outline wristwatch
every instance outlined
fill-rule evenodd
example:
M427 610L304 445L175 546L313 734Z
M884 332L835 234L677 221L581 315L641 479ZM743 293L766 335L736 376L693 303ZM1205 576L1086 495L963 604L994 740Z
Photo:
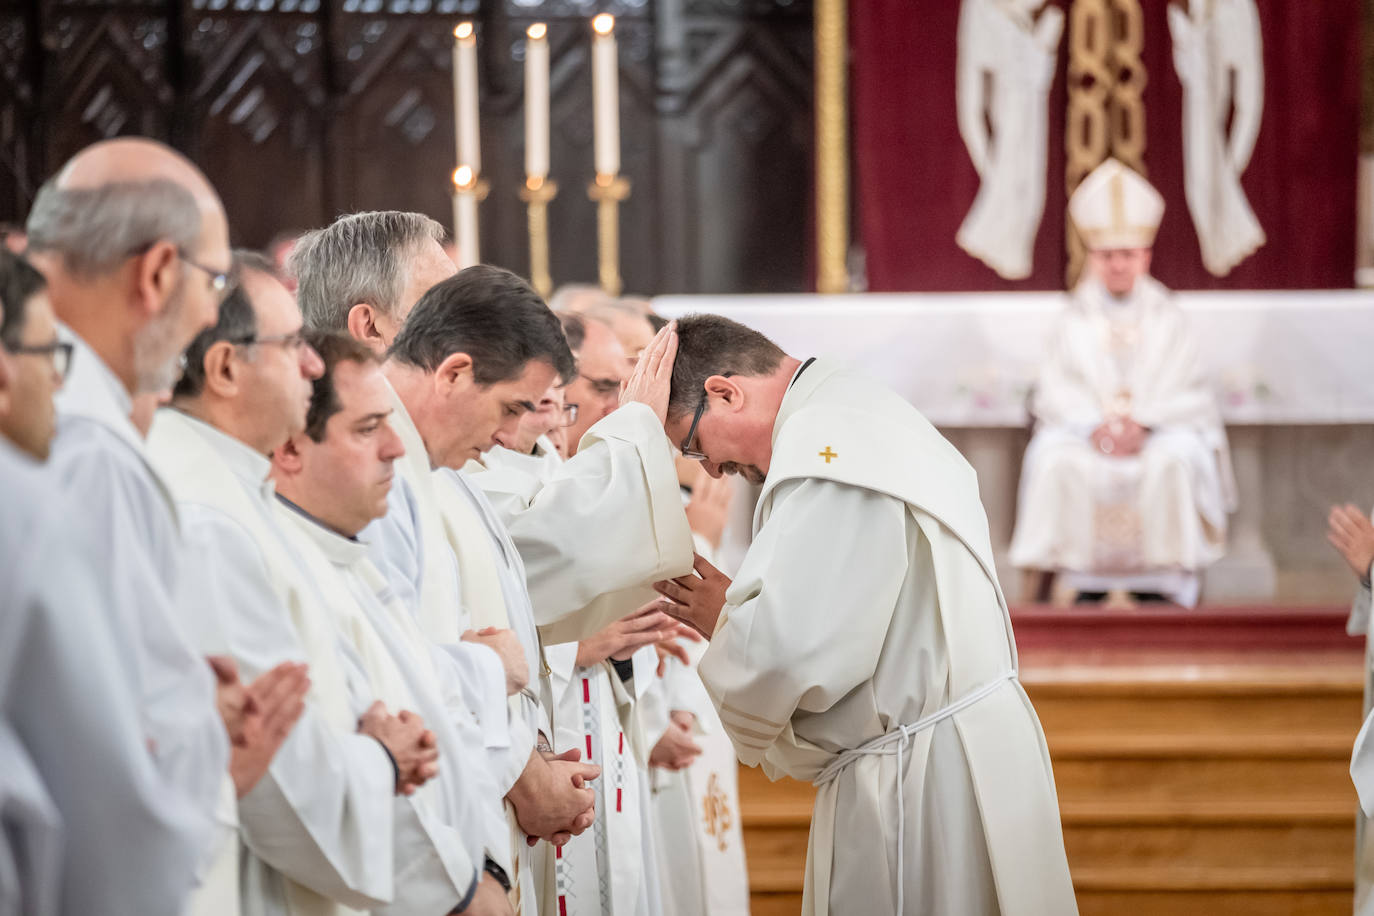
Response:
M483 871L494 878L501 886L504 891L509 893L511 889L511 881L503 868L488 856L484 858Z

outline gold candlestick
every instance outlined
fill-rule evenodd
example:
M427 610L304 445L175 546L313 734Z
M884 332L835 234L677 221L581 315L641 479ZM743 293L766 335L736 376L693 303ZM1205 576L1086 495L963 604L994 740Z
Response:
M557 195L557 184L550 180L530 177L520 191L520 199L526 203L530 251L530 281L534 289L546 300L550 297L553 287L550 271L547 212L547 204Z
M608 295L619 296L624 285L619 271L618 210L620 202L628 198L630 191L630 181L622 176L598 173L594 181L588 188L588 197L598 204L598 269L600 286Z

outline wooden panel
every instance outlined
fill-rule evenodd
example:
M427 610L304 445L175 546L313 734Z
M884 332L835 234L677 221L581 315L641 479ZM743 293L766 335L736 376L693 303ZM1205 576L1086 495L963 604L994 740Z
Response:
M1219 891L1125 893L1081 891L1077 894L1080 916L1179 916L1183 914L1206 914L1210 916L1349 916L1351 909L1351 894L1347 891L1253 892Z

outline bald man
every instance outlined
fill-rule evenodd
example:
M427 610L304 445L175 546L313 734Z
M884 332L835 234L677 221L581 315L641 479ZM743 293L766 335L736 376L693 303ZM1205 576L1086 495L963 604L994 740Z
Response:
M95 144L78 154L39 190L28 223L30 260L45 274L53 310L75 347L72 371L57 399L58 429L50 460L56 477L96 544L97 580L105 585L106 612L129 686L138 701L141 736L163 778L168 817L180 822L183 849L195 850L208 873L227 837L215 824L232 823L234 787L227 774L231 753L225 724L236 726L247 699L231 664L209 665L186 629L199 604L178 601L183 546L173 502L166 487L149 464L141 437L129 419L134 396L170 386L181 352L199 330L214 321L229 280L228 229L222 203L205 177L183 156L153 141L126 138ZM196 881L195 876L157 874L142 876L184 896ZM109 846L139 842L137 823L96 839ZM168 896L166 912L177 911L180 897ZM92 911L115 912L97 901Z

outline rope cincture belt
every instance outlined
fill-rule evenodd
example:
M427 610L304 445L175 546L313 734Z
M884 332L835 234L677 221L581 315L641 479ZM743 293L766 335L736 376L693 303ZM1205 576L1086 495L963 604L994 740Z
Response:
M988 696L1006 682L1017 678L1017 671L1013 669L997 677L962 697L914 723L903 725L860 746L840 753L822 770L812 784L818 788L828 785L846 768L862 757L896 755L896 786L898 816L897 837L897 916L903 916L904 902L904 760L906 744L917 734L964 710Z

